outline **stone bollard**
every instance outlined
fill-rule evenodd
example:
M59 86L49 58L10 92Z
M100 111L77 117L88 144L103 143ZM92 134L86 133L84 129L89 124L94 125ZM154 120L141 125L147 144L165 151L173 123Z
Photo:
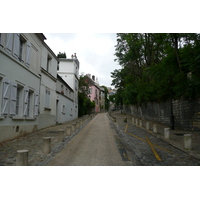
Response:
M188 150L191 150L192 146L192 139L191 134L184 134L184 148Z
M139 126L142 127L142 120L139 120Z
M164 128L164 138L166 139L170 139L170 128Z
M146 129L149 130L150 130L150 123L148 122L146 122Z
M71 135L71 132L72 126L68 125L66 127L66 135L69 136Z
M72 123L73 127L73 132L76 132L76 122Z
M80 119L80 127L82 127L83 123L83 119Z
M16 162L16 166L28 166L28 152L30 151L26 150L18 150L17 153Z
M73 122L71 125L71 129L72 133L75 132L75 124Z
M133 117L132 120L132 124L136 123L135 122Z
M127 122L127 117L124 117L124 122Z
M64 133L65 135L65 130L63 129L58 129L58 140L59 142L63 142L65 136Z
M45 154L49 154L51 151L51 137L43 137L43 153Z
M153 124L153 133L157 134L157 125L155 124Z
M138 125L138 119L135 119L135 124Z

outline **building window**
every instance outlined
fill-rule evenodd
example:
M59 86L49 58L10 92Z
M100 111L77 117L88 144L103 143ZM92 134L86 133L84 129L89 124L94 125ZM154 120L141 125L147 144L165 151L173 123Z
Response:
M30 90L28 89L30 88L25 88L24 91L24 116L29 117L33 117L33 108L34 98L34 94L33 96L34 92Z
M20 39L19 52L19 59L21 60L22 59L22 55L23 43L21 39Z
M47 69L45 69L49 72L50 67L51 63L51 59L52 59L48 54L47 59Z
M65 86L61 85L61 94L64 94L64 87Z
M65 114L66 110L65 112L66 108L64 104L62 107L62 113Z
M46 88L45 97L45 108L49 108L50 110L50 90Z
M16 96L17 94L16 99L16 115L21 116L22 112L21 114L21 109L20 109L22 105L21 102L22 104L22 95L23 91L22 93L23 87L19 85L17 85L17 91Z
M66 96L68 96L68 89L66 87Z

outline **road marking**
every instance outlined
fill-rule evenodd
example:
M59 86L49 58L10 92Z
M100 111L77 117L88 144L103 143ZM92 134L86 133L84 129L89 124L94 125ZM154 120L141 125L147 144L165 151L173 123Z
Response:
M129 157L125 154L127 153L123 153L123 156L129 160L130 161Z
M121 140L117 137L119 136L115 136L116 141L118 149L123 161L130 161L130 158L127 156L125 147L123 145L121 142Z
M128 127L128 123L125 128L124 132L134 137L136 137L136 138L148 143L148 141L133 134L127 132ZM172 152L155 144L151 143L152 145L161 149L169 153L173 153Z
M154 155L158 161L162 161L160 157L157 152L153 146L153 145L150 141L148 137L146 136L147 143L148 143L151 149L154 154Z

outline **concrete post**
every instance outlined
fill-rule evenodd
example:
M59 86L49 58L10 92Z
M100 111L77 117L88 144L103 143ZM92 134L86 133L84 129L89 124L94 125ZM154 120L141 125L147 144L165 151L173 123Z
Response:
M43 137L43 153L45 154L49 154L51 151L51 137Z
M135 124L138 125L138 119L135 119Z
M77 131L76 130L76 122L74 122L73 124L72 122L73 128L73 132Z
M166 139L170 139L170 128L164 128L164 138Z
M79 124L81 128L82 126L82 119L80 119Z
M75 132L75 124L73 122L71 125L71 131L74 132Z
M142 127L142 120L139 120L139 126Z
M155 124L153 124L153 133L157 134L157 125Z
M18 150L17 153L16 162L16 166L28 166L28 150Z
M127 122L127 117L124 117L124 122Z
M192 139L191 134L184 134L184 148L188 150L191 150L192 146Z
M149 130L150 130L150 123L148 122L146 122L146 129Z
M58 140L59 142L63 142L65 134L64 136L65 133L65 130L63 129L58 129Z
M71 132L72 126L68 125L66 127L66 135L69 136L71 135Z

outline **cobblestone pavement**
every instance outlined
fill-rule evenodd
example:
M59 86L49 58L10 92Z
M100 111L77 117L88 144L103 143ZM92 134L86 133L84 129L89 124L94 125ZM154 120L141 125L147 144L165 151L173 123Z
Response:
M59 137L58 130L61 129L65 129L67 124L68 125L78 120L75 120L58 125L46 128L28 135L6 142L0 144L0 166L16 166L16 160L17 150L22 150L24 149L29 150L28 157L28 165L31 166L41 166L45 165L48 161L60 151L61 151L66 144L79 132L79 130L83 128L90 120L88 118L87 122L78 129L75 131L69 136L65 136L63 142L59 142ZM42 152L43 141L43 137L51 137L51 153L46 155Z
M171 138L167 140L164 139L164 135L160 130L157 135L151 132L147 132L144 128L132 124L132 116L123 114L119 112L113 112L111 115L116 118L116 123L114 123L115 128L122 143L127 150L127 154L131 161L133 161L134 165L145 166L200 166L200 161L199 157L200 153L200 137L198 133L190 132L192 135L192 150L185 150L183 144L184 146L183 139L183 134L179 133L188 133L180 130L173 130L171 133ZM127 122L128 123L124 122L124 117L127 117Z

